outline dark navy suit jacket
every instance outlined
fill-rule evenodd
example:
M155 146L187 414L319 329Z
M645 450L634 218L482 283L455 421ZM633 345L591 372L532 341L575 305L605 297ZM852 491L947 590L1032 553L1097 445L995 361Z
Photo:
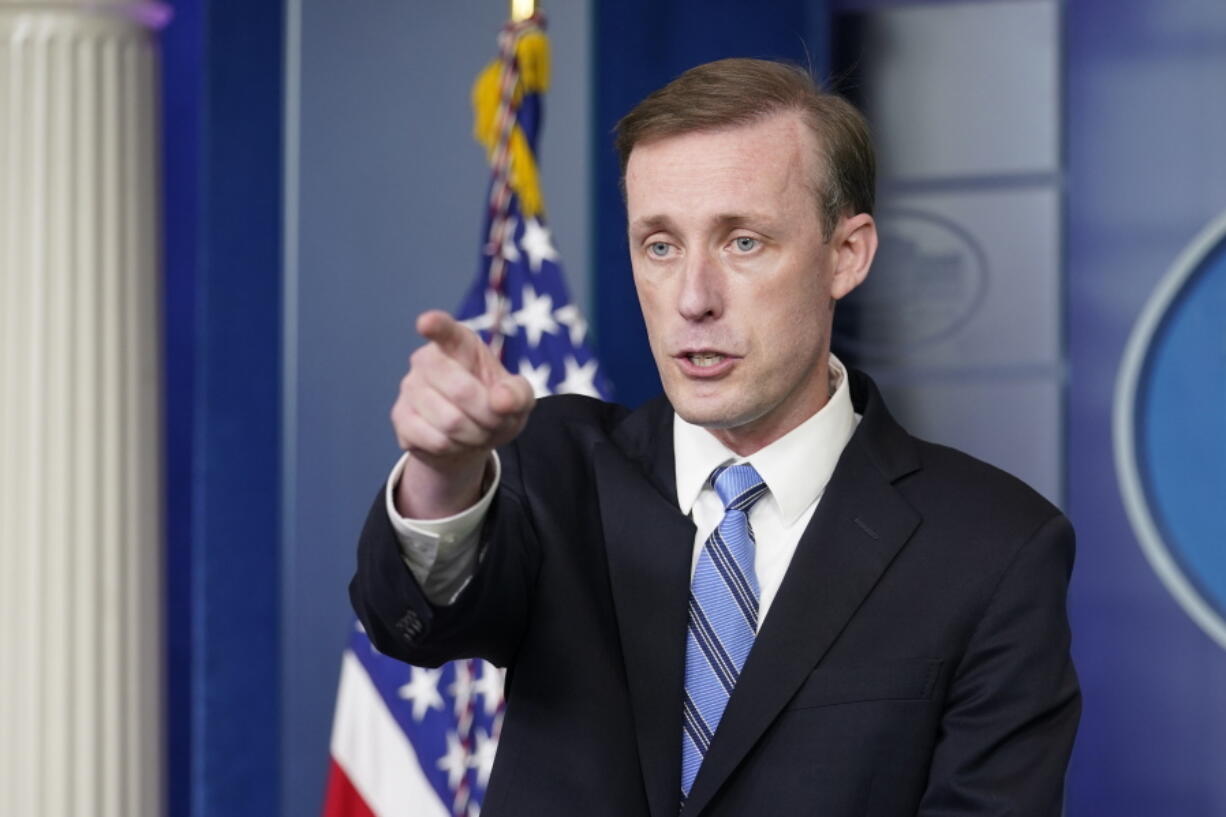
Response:
M361 537L350 598L374 645L391 656L428 666L461 657L481 657L508 668L506 720L483 811L484 817L660 817L805 815L882 817L976 815L1059 816L1063 779L1080 712L1080 695L1070 656L1065 600L1074 551L1072 528L1060 512L1017 479L961 453L912 438L892 419L868 377L852 372L852 400L862 418L800 543L747 662L689 797L681 808L680 756L684 647L694 527L677 509L670 407L662 398L636 411L580 397L545 398L518 439L501 450L503 480L482 531L479 563L471 583L451 607L432 607L403 563L379 493Z

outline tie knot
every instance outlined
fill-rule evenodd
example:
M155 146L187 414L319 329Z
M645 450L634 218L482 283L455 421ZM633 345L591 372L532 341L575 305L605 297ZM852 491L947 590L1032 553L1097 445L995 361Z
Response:
M745 463L731 466L722 466L713 472L713 479L715 490L728 510L739 510L745 512L766 492L767 488L762 478L750 464Z

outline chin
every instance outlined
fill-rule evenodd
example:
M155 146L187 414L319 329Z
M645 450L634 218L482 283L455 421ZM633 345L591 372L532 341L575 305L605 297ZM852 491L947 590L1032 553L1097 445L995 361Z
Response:
M752 416L746 416L747 412L743 410L738 411L736 407L716 404L699 399L674 399L670 396L674 409L680 417L690 424L713 430L738 427L752 420Z

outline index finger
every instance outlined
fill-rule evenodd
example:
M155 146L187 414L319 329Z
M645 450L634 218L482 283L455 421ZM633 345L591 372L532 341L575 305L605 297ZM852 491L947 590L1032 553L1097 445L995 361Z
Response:
M437 344L444 354L462 363L470 362L481 341L473 332L442 310L431 310L419 315L416 324L417 331L425 338Z

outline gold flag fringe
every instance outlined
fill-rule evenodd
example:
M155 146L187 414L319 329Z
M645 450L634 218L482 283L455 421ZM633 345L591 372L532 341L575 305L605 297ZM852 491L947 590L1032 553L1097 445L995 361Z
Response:
M543 212L543 199L540 188L538 168L534 155L521 128L515 123L507 146L509 161L509 183L513 191L519 196L521 212L525 218L536 218ZM497 117L500 95L501 60L495 58L479 75L472 89L472 101L474 113L474 137L486 149L487 161L493 162L498 140ZM513 104L517 110L524 93L542 93L548 90L550 78L550 58L548 40L540 29L524 33L516 45L515 58L519 69L518 80L514 89Z

